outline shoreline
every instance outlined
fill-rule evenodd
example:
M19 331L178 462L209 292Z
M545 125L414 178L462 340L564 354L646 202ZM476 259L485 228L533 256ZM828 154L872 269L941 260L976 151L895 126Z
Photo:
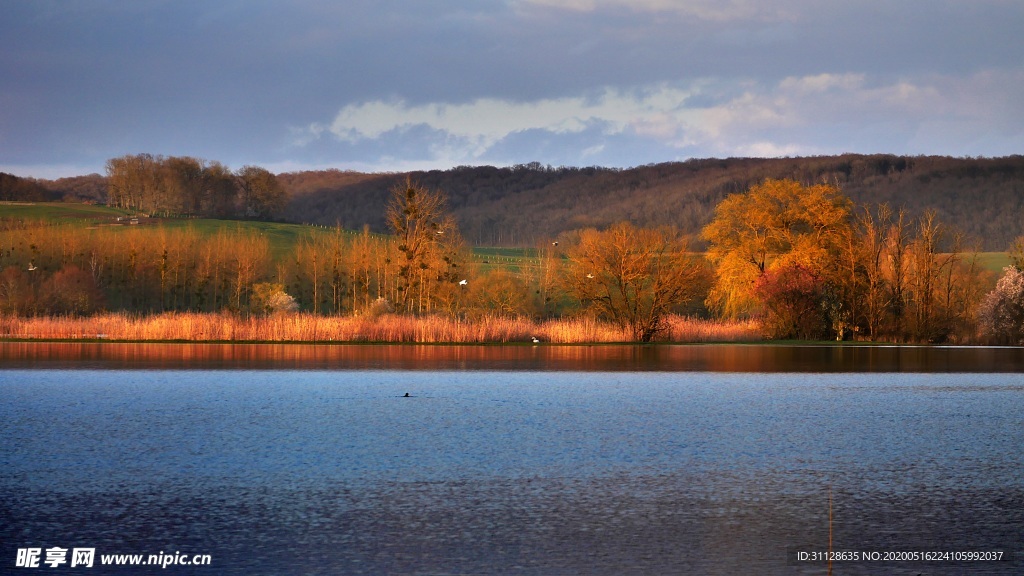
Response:
M583 372L830 373L853 372L1024 373L1024 347L850 345L816 342L698 343L596 343L592 344L474 343L360 343L204 342L129 342L69 340L57 341L25 340L21 341L0 341L0 371L25 369L178 370L224 370L345 371L465 371L532 372L566 371Z
M19 343L104 344L148 344L161 345L184 344L221 345L273 345L296 346L362 346L485 347L626 347L649 348L677 346L735 346L758 347L813 348L838 348L965 349L1019 349L1024 350L1024 346L977 344L896 343L881 341L844 341L766 340L733 341L729 340L639 342L635 341L551 342L509 341L432 341L428 342L373 340L209 340L187 339L119 339L90 337L76 338L25 337L0 337L0 344Z

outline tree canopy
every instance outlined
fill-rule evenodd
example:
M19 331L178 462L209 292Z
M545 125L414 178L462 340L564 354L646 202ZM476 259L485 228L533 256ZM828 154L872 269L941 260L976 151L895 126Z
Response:
M137 153L107 160L108 203L112 206L156 214L213 216L218 218L235 217L267 219L279 217L283 213L288 195L275 175L260 167L246 165L236 174L218 162L210 162L190 157L166 157Z
M716 208L714 219L703 229L702 237L709 242L707 257L717 268L716 281L708 302L727 316L742 316L758 309L754 291L756 280L768 270L790 264L798 264L821 273L833 268L850 229L851 202L834 187L826 184L806 186L792 180L767 180L744 193L728 195Z
M589 229L581 231L578 243L569 249L565 281L568 289L586 308L629 329L636 340L647 342L664 329L664 320L674 307L690 300L696 293L697 281L702 269L698 260L688 253L685 240L670 228L648 229L638 228L627 222L621 222L603 231Z

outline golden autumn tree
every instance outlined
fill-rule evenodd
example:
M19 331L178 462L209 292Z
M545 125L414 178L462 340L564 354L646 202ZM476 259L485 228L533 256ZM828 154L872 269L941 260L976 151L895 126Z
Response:
M820 273L827 279L830 273L837 270L843 239L848 237L852 204L837 188L825 184L806 186L792 180L769 180L752 187L747 193L730 195L717 206L714 219L702 230L702 237L709 242L708 258L716 267L716 278L708 303L727 316L735 317L755 312L759 306L755 293L755 283L766 271L791 264L797 264Z
M384 251L383 241L372 237L368 225L364 225L362 232L352 241L344 255L344 264L347 269L351 279L350 285L352 307L355 312L368 309L372 301L382 296L380 274L374 274L379 268L375 266L375 260L380 258L379 254Z
M602 231L590 229L580 231L578 243L568 249L565 282L567 290L587 308L629 330L635 340L647 342L666 328L665 319L674 307L685 303L696 294L702 269L699 260L687 251L686 241L675 231L666 228L654 229L637 228L625 221Z
M385 215L386 224L394 233L399 253L396 308L403 312L430 312L436 300L445 307L462 273L465 247L454 218L447 210L446 197L440 190L430 190L408 179L394 187Z
M489 315L507 317L516 317L529 315L531 306L529 295L529 290L523 278L505 269L497 268L475 277L469 286L467 296L469 310L471 315L480 317Z
M1024 270L1024 235L1020 235L1014 240L1009 248L1008 253L1010 257L1012 265L1014 266L1019 270Z
M228 270L232 286L230 307L236 311L242 311L247 304L247 300L253 285L264 273L269 260L269 242L265 236L254 234L244 234L240 233L233 236L233 248Z

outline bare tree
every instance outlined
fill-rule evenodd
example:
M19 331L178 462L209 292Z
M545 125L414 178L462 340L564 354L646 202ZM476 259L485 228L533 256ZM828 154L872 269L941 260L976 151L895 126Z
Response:
M888 257L889 289L888 305L894 321L894 332L897 338L903 339L904 320L907 304L907 279L908 255L910 240L909 226L906 220L906 213L901 207L891 221L886 236L886 248Z
M458 254L463 248L454 218L447 212L445 195L441 191L425 189L408 179L393 188L391 199L386 210L386 222L396 237L399 254L396 307L401 311L429 311L431 290L435 283L450 283L459 281L456 277L462 265Z
M889 225L892 214L891 208L886 204L880 204L874 214L866 207L858 219L860 242L860 256L864 277L864 316L869 334L874 340L879 337L885 315L886 302L885 295L886 281L884 275L886 240L886 230Z
M590 229L580 232L579 243L568 250L569 264L565 281L568 289L584 306L630 330L635 340L648 342L666 328L664 320L674 307L686 302L696 295L697 280L701 272L699 261L686 250L686 243L673 229L641 229L623 221L604 231Z

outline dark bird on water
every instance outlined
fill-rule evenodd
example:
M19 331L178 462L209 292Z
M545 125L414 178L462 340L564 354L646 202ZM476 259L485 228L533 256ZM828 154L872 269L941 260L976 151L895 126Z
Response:
M403 397L410 397L410 394L407 392L406 392Z

